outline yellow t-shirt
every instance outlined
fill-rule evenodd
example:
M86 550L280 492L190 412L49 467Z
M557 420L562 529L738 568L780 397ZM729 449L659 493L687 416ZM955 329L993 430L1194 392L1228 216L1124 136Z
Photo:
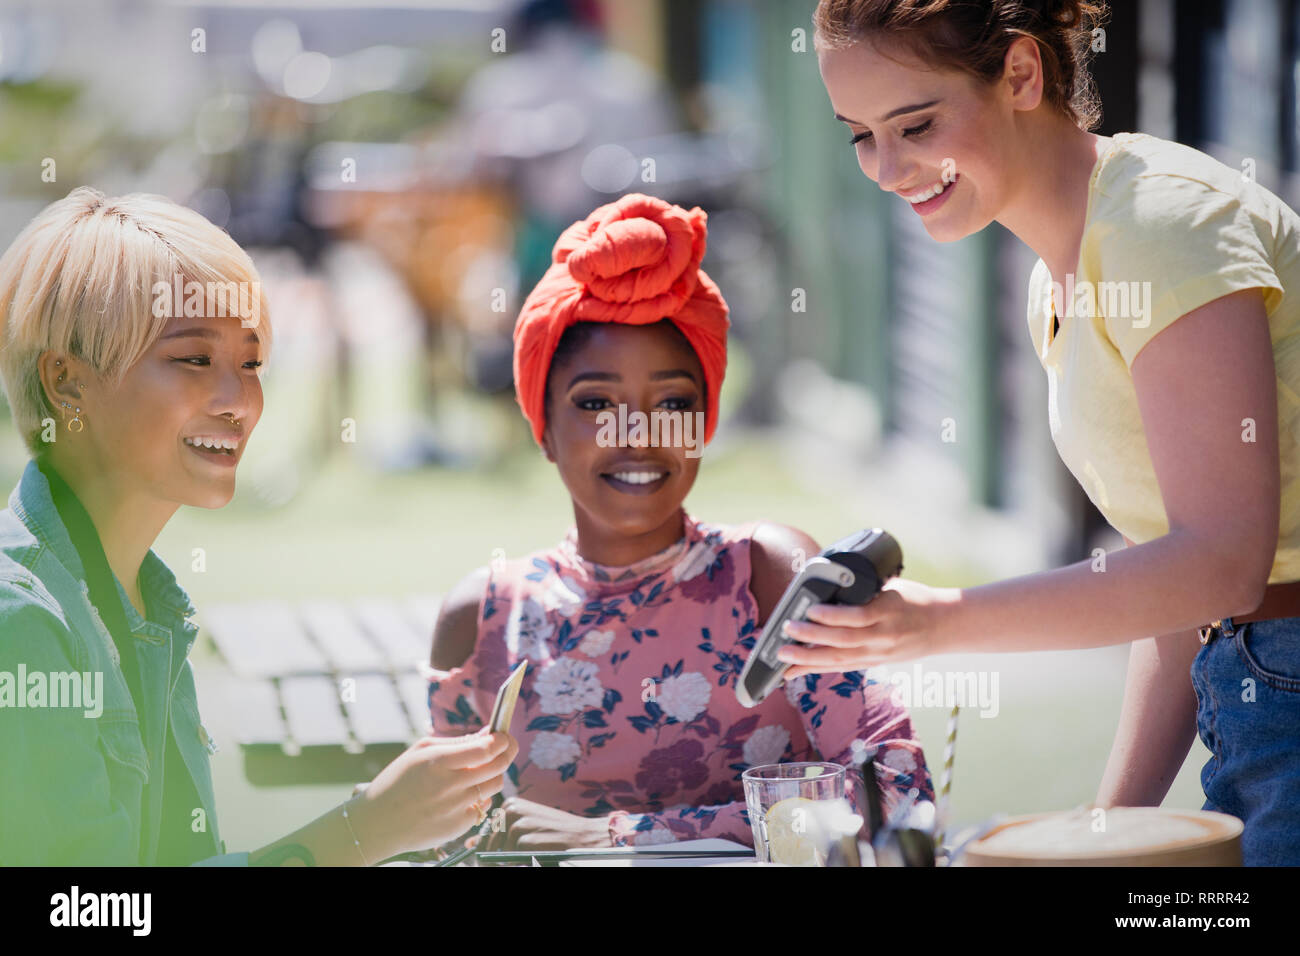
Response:
M1234 291L1261 288L1270 326L1277 380L1281 493L1279 543L1268 583L1300 580L1300 216L1271 192L1200 151L1144 134L1117 134L1093 168L1077 273L1063 278L1055 291L1060 329L1053 337L1053 279L1040 258L1029 282L1028 323L1035 350L1049 377L1049 426L1061 458L1111 525L1139 545L1168 533L1168 520L1146 441L1130 367L1143 346L1180 316ZM1231 462L1204 464L1231 482Z

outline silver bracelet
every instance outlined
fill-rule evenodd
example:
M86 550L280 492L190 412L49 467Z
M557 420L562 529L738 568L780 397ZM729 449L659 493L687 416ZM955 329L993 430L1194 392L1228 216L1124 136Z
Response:
M347 803L342 808L342 815L349 832L352 837L353 842L364 864L368 868L369 864L361 847L360 841L357 839L350 820L347 808Z

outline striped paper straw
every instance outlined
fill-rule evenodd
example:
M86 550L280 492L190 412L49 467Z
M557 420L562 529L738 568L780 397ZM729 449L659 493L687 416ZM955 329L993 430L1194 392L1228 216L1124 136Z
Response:
M937 811L937 830L935 836L935 851L941 851L948 820L949 801L958 717L959 706L954 704L948 720L940 788Z

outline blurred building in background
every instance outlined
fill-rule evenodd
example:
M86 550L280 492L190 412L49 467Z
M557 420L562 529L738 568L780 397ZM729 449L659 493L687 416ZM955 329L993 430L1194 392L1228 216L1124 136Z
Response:
M709 270L733 307L735 357L720 442L741 441L751 427L787 433L792 456L809 460L811 494L832 471L889 503L891 518L1007 572L1083 557L1095 543L1118 544L1057 458L1047 427L1045 382L1025 329L1025 289L1034 255L998 225L956 244L933 243L909 208L864 179L819 80L810 27L814 0L444 0L305 3L7 0L0 2L0 242L7 244L40 208L84 182L110 193L146 190L195 206L251 250L263 271L277 326L277 355L267 374L267 415L250 479L267 506L290 499L325 456L341 453L340 422L354 421L358 448L380 467L491 466L530 441L510 395L510 331L522 298L546 266L553 240L570 221L631 190L710 212ZM1102 133L1141 130L1205 149L1300 207L1300 0L1117 0L1094 66L1105 110Z

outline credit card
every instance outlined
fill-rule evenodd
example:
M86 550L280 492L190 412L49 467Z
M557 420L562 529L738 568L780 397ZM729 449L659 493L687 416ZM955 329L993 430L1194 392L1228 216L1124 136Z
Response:
M521 687L523 678L527 668L527 661L521 661L512 671L505 681L501 684L497 694L489 725L492 733L508 731Z

